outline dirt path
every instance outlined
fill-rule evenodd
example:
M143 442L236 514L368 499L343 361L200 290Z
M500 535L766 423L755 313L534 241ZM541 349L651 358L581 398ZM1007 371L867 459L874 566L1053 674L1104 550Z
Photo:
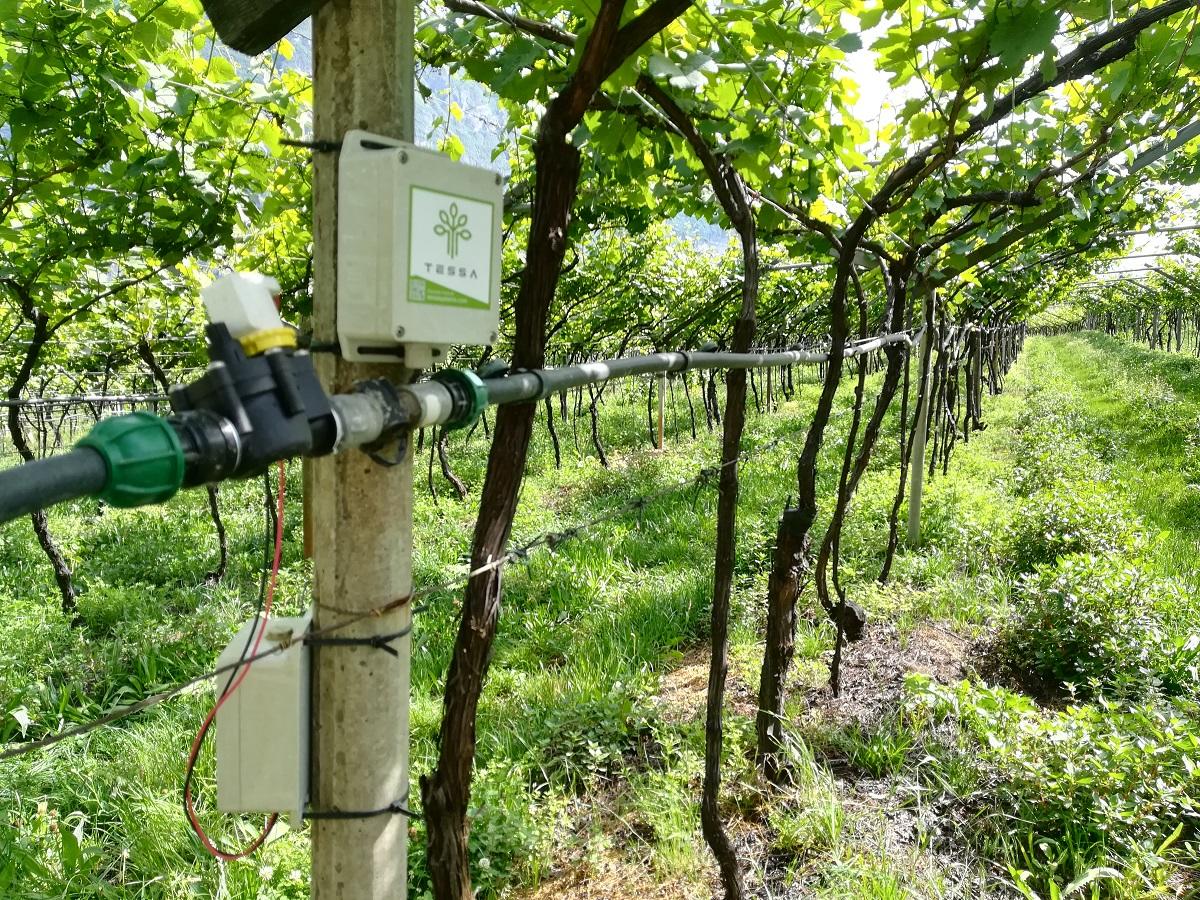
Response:
M904 680L915 672L949 684L966 676L972 668L973 642L944 625L929 622L904 635L889 623L875 623L844 658L842 697L834 699L826 684L803 692L805 714L798 728L826 730L841 726L874 727L895 713L903 699ZM637 830L614 814L623 786L617 782L577 801L589 811L573 820L587 820L592 837L599 831L609 836L609 846L601 853L582 851L587 835L562 836L564 851L547 880L510 896L527 900L569 897L584 900L690 900L720 895L715 870L702 843L697 851L702 869L685 881L663 876ZM974 898L986 896L970 861L957 860L951 848L930 849L930 831L937 829L938 810L920 806L917 786L905 775L873 779L846 766L844 760L821 757L833 773L845 819L843 844L902 864L907 872L926 872L946 885L945 898ZM740 856L745 862L749 895L777 900L803 900L822 894L828 861L820 852L804 858L773 849L774 838L763 808L747 810L729 823ZM679 725L702 722L708 677L708 647L690 647L676 667L662 676L654 704L665 723ZM756 691L733 667L729 675L727 711L752 720L756 709Z

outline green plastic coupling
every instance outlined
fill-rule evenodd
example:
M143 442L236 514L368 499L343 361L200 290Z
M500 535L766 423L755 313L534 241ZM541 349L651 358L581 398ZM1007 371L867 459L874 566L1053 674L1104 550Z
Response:
M443 426L447 430L456 430L473 424L488 406L488 390L482 379L473 371L462 369L445 369L435 374L432 380L442 383L448 388L454 401L451 417Z
M130 414L101 420L77 445L94 449L104 458L108 473L107 484L99 496L114 507L126 508L164 502L177 492L184 478L185 464L183 450L175 430L167 420L147 412L135 412Z

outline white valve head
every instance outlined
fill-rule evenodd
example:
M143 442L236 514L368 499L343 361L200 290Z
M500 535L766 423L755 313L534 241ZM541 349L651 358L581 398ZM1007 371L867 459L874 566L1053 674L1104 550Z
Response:
M210 321L226 325L234 338L239 339L255 333L284 327L276 305L276 299L281 289L277 279L257 273L232 273L219 278L200 292Z

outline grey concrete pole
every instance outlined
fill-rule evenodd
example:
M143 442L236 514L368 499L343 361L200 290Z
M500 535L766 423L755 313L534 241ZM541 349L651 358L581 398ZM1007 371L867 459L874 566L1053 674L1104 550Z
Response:
M314 647L313 725L311 803L314 810L369 811L406 799L409 784L408 727L410 641L406 636L391 643L400 658L367 645ZM411 593L412 460L387 469L355 451L312 461L307 471L314 567L314 627L326 627ZM319 140L339 141L349 129L360 128L404 140L413 140L413 0L331 0L314 16L314 135ZM390 900L407 897L407 818L396 813L364 818L314 820L312 832L312 896L321 900ZM314 329L316 341L336 342L337 228L337 154L314 154ZM409 381L412 374L399 367L347 363L331 354L318 355L319 374L330 393L345 393L360 379L385 376L394 382ZM399 632L412 621L408 606L381 616L369 616L339 631L339 637L362 637Z

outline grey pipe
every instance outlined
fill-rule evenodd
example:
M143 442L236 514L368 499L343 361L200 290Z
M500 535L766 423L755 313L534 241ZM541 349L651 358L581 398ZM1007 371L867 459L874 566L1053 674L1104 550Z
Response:
M641 355L554 368L514 372L483 381L487 406L536 401L569 389L626 377L715 369L752 369L801 364L817 364L828 360L828 352L797 349L750 353L717 352L671 352ZM332 397L332 404L339 423L338 451L368 444L379 438L384 421L397 420L379 405L384 402L378 395L353 394ZM435 380L396 388L403 408L401 419L409 429L422 428L449 422L454 412L454 400L447 386ZM899 343L911 345L921 334L904 331L871 338L847 345L843 357L851 358Z
M535 401L565 390L624 377L713 369L752 369L801 364L816 364L828 360L828 352L792 349L783 351L753 353L711 352L673 352L650 354L526 372L514 372L502 377L485 380L488 405ZM847 346L844 356L850 358L898 343L910 344L918 337L905 331L864 340ZM448 405L440 404L440 409L429 409L423 393L419 398L423 412L420 425L444 423L449 412ZM415 393L430 383L408 389Z
M754 369L797 364L816 364L828 360L828 352L795 349L768 353L696 352L670 352L629 357L537 371L512 373L504 377L486 380L489 405L503 405L508 403L534 401L564 390L624 377L709 369ZM850 358L896 343L911 343L914 339L908 332L902 332L873 338L847 346L844 356Z

